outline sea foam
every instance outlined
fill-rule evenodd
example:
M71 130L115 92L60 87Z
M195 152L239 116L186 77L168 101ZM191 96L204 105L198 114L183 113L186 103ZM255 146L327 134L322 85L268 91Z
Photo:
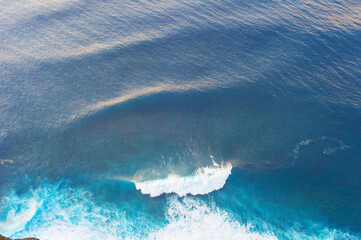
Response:
M276 240L277 238L270 233L260 233L255 230L251 224L242 224L237 221L226 211L219 208L212 204L208 204L194 197L186 197L181 199L171 196L168 200L168 206L166 214L166 217L169 222L169 224L159 230L149 234L148 239L159 240L167 239L184 240L204 239L205 240L232 239L243 240Z
M0 222L0 232L1 234L10 236L15 233L23 229L28 222L32 219L35 214L38 207L37 201L31 200L28 203L26 208L22 210L17 213L15 213L14 209L13 209L9 211L7 219L4 221ZM1 208L0 211L2 210Z
M139 182L135 182L136 189L141 191L142 194L148 194L152 197L156 197L166 193L175 193L182 197L188 194L195 195L203 195L221 189L225 185L226 181L231 173L232 165L229 163L219 165L214 162L213 166L209 167L200 168L195 171L194 175L185 177L177 176L172 175L167 178L147 181Z
M357 240L357 237L335 229L328 229L317 225L309 232L300 232L298 228L284 229L265 224L266 228L262 230L258 229L253 222L241 222L230 212L217 206L214 202L207 202L192 196L181 198L174 196L167 197L167 205L165 209L165 217L167 223L160 222L146 214L141 214L134 218L125 213L125 209L99 205L95 203L92 194L80 188L70 189L52 185L40 187L34 192L33 196L24 200L13 194L9 195L1 207L8 206L26 205L25 211L15 214L13 218L7 219L6 223L16 223L17 227L12 231L18 231L13 234L0 230L0 234L7 235L13 238L20 238L32 236L42 239L55 240L79 240L98 239L117 240L121 239L128 240L134 240L143 239L147 240L180 239L184 240L191 239L217 240L221 239L260 240L266 240L285 239L313 239L317 240L330 239L338 239ZM137 206L128 205L128 209ZM40 201L42 204L32 204Z
M212 203L208 203L191 196L182 198L171 196L167 198L167 205L165 215L167 222L166 226L156 220L150 216L143 215L133 218L125 214L124 209L109 209L95 204L91 194L81 189L61 189L55 186L49 186L44 188L40 188L34 195L34 199L42 199L43 203L39 206L39 210L26 225L17 229L17 234L7 234L13 238L20 238L30 236L36 237L42 239L61 240L65 239L70 240L78 240L99 239L116 240L120 239L129 240L137 240L141 239L150 240L176 239L189 240L203 239L208 240L230 239L265 240L263 239L272 240L277 239L272 233L266 232L260 232L253 228L251 224L244 224L237 221L231 214ZM10 202L15 201L21 201L21 199L14 197L10 197ZM153 220L145 223L144 220ZM18 222L18 217L14 221ZM33 201L32 198L27 201Z

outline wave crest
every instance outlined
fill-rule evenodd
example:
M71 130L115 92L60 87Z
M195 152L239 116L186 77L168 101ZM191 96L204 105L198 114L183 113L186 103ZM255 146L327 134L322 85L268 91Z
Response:
M181 177L172 175L167 178L147 181L141 182L135 182L136 189L141 191L142 194L148 194L152 197L156 197L166 193L175 193L182 197L188 194L195 195L203 195L221 189L225 185L226 181L231 173L232 165L229 163L219 165L214 163L212 167L208 167L200 168L196 170L194 175L190 176Z

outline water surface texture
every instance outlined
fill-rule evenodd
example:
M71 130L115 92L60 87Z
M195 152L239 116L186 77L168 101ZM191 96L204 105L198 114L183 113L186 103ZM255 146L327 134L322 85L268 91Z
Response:
M361 4L359 0L225 0L195 1L61 0L0 0L0 234L14 238L37 237L42 240L197 239L335 239L361 239Z

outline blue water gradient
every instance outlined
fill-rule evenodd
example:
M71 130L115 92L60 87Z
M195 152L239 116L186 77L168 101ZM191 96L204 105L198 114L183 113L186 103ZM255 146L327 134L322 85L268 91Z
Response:
M358 1L314 0L282 1L111 1L58 0L45 2L40 0L14 1L0 1L0 136L0 234L15 238L33 236L42 239L328 239L361 239L361 6ZM223 164L232 164L232 171L223 187L208 194L181 197L171 193L153 197L136 189L137 181L197 179L197 170Z

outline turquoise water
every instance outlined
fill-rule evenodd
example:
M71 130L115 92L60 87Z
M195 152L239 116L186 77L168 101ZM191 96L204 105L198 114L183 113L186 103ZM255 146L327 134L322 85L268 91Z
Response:
M151 1L97 1L63 0L48 2L38 0L0 1L0 234L14 238L34 236L42 239L333 239L361 239L361 16L361 8L358 1Z

